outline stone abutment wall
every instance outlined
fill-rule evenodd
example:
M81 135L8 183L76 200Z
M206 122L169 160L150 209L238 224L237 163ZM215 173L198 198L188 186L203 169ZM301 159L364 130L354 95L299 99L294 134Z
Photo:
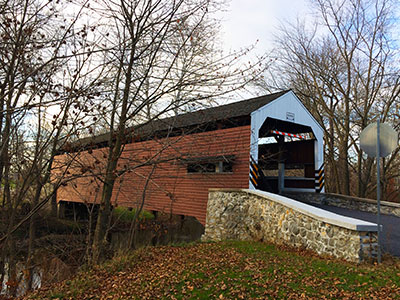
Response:
M201 239L214 241L229 240L245 240L268 241L278 244L287 244L296 247L304 247L312 250L321 255L328 255L354 262L358 262L370 257L375 250L376 244L376 224L339 216L288 198L265 192L244 190L210 189L209 195L205 233Z

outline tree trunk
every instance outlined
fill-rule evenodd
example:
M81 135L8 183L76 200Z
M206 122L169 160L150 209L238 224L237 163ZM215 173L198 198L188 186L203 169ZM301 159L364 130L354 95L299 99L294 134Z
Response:
M340 146L339 144L339 169L341 181L341 188L340 192L345 195L350 195L350 177L349 172L348 159L347 138L344 138L344 142L343 140Z
M34 243L36 235L36 221L37 217L35 213L30 219L29 228L28 252L27 254L26 269L28 274L27 283L27 290L30 290L32 287L32 275L33 263L32 263L34 248ZM36 207L39 203L42 189L42 184L40 179L40 175L38 173L37 178L37 187L36 189L34 198L32 202L33 203L32 207Z
M95 265L99 263L103 259L104 249L106 242L106 238L105 234L107 231L107 227L109 223L109 219L111 214L111 200L115 179L109 176L104 183L101 201L97 219L96 226L93 239L92 252L91 264Z

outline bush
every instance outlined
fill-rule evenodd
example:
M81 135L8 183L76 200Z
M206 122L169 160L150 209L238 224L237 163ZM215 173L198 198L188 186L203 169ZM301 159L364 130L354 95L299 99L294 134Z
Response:
M133 221L135 217L136 211L135 209L130 210L130 209L123 207L117 207L113 209L113 218L121 222L124 222L129 223ZM139 215L139 219L152 219L154 218L153 214L147 211L143 210L142 211Z

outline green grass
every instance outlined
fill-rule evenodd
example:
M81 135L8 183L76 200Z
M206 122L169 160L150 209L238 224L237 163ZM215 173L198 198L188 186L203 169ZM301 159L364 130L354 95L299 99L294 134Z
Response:
M400 299L400 264L398 260L392 259L379 266L366 264L359 265L333 259L319 257L307 251L280 247L265 243L232 241L220 243L195 243L184 247L176 246L151 247L138 250L126 255L119 256L87 272L82 272L70 281L40 291L29 297L39 299L57 297L60 299L206 299L386 299Z

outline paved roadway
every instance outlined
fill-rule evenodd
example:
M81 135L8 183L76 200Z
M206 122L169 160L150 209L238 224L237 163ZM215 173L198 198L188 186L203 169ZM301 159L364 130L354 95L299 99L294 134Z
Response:
M383 225L382 243L384 252L388 252L393 255L400 257L400 217L385 215L381 214L381 222ZM375 223L377 222L376 214L343 208L325 205L321 205L313 204L313 206L321 208L329 211L334 213L350 217Z

